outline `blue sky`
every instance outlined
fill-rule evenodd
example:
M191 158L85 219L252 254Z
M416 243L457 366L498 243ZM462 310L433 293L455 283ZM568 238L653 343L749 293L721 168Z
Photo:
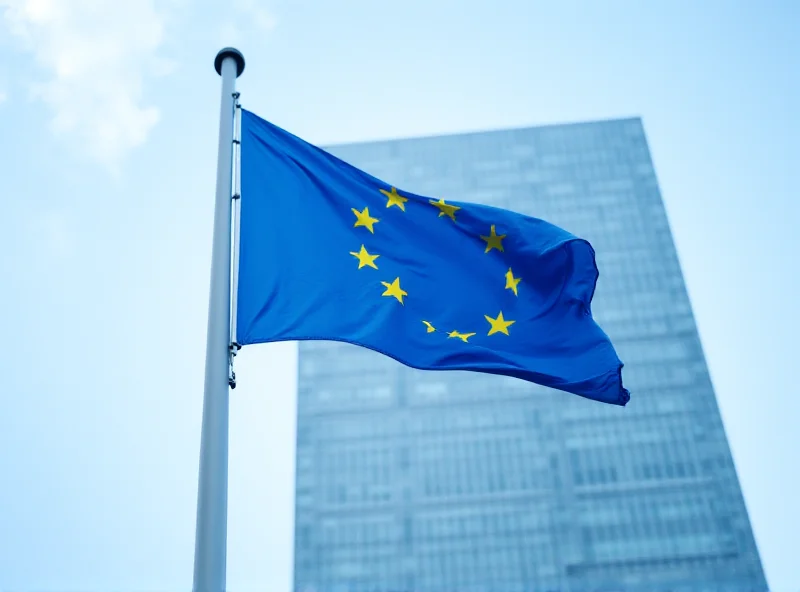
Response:
M239 85L245 107L315 143L326 143L637 115L643 119L755 534L772 590L786 592L800 588L795 536L800 530L796 366L797 307L800 206L796 190L800 131L800 4L793 2L576 2L407 0L403 2L295 0L213 2L192 0L0 0L0 423L0 588L11 590L178 590L191 586L196 488L219 92L212 58L223 44L239 46L249 62ZM288 590L291 576L295 347L285 344L245 348L237 360L240 385L232 395L228 584L231 590Z

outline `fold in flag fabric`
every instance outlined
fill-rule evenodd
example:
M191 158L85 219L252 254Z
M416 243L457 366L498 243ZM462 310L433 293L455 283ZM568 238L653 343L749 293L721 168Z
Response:
M240 244L238 279L237 333L240 345L291 340L335 340L369 348L417 369L474 371L514 377L610 404L625 405L630 397L622 382L621 363L609 338L593 320L590 307L598 275L592 245L543 220L492 207L416 195L381 181L253 114L242 109Z

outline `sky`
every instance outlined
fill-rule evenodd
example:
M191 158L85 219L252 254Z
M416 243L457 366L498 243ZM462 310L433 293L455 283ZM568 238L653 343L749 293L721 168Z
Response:
M317 145L630 116L642 117L751 521L772 591L800 591L796 556L800 494L797 363L800 214L796 176L800 160L800 4L790 1L541 2L530 0L408 0L396 3L361 0L230 0L0 0L0 589L31 592L178 590L191 588L198 456L220 92L212 60L221 46L236 45L248 61L238 85L245 107ZM246 347L237 358L238 387L231 395L228 589L288 591L291 586L296 349L293 343Z

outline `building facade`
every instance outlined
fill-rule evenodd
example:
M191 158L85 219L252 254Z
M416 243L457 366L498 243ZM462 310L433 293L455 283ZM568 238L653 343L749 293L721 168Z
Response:
M593 306L594 316L611 338L626 365L622 375L633 396L626 408L605 405L514 379L474 373L415 371L373 352L344 344L305 341L299 351L295 551L295 589L299 592L588 592L593 591L764 592L766 584L681 272L640 119L619 120L336 146L330 152L404 190L432 197L484 203L543 218L589 240L596 249L600 277Z

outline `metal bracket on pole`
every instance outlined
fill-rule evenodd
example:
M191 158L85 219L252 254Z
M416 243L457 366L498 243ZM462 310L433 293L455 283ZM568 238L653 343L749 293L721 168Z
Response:
M234 359L241 347L238 343L232 342L229 346L229 378L228 382L231 389L236 389L236 377L234 369Z

